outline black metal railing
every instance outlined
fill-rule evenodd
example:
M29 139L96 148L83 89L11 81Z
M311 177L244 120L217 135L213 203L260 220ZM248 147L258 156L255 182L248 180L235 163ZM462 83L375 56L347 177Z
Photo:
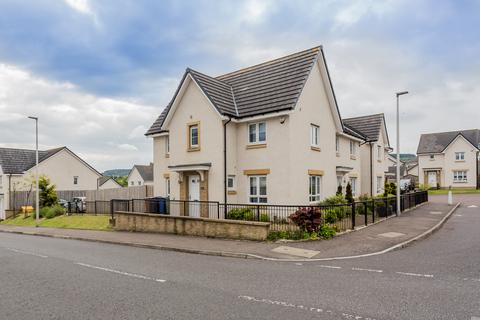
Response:
M109 204L112 217L115 211L139 212L157 214L164 214L178 216L205 217L203 218L269 222L271 231L295 231L299 228L290 220L289 216L301 208L312 207L312 205L282 205L260 204L224 204L212 201L195 201L173 200L166 198L153 198L151 199L111 200ZM371 224L395 215L397 206L396 197L375 198L347 204L329 205L315 205L320 211L323 223L334 227L339 232L353 229ZM400 202L402 212L429 200L427 191L418 191L401 195ZM103 210L104 204L101 204ZM97 203L97 211L99 207Z

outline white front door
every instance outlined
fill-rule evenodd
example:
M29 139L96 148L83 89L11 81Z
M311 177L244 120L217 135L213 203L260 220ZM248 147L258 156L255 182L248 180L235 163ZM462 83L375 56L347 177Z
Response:
M192 201L199 201L200 199L200 176L198 175L190 175L192 176L188 176L188 189L189 195L188 193L189 207L189 216L194 217L200 217L200 203L196 203Z
M1 195L0 196L0 219L5 219L5 214L4 210L3 197L5 196Z
M428 183L429 187L437 187L437 173L435 172L428 172Z

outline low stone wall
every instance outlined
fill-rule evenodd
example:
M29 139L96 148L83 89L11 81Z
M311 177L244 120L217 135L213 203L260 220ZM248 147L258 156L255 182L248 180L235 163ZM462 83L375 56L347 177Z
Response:
M240 221L232 220L225 220L201 218L197 218L185 216L174 216L158 214L153 214L126 212L115 212L114 230L121 231L154 232L198 236L221 238L238 239L263 241L267 239L270 223L266 222Z

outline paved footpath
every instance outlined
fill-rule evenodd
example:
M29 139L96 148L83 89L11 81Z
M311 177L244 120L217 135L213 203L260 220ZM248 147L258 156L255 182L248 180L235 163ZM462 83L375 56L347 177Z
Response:
M393 217L381 222L359 230L338 236L331 240L274 243L270 242L241 241L195 237L164 234L104 231L27 227L0 225L0 232L7 232L37 235L112 243L167 250L204 254L248 258L257 258L287 260L307 260L332 259L373 254L384 251L427 233L445 221L453 211L454 207L448 205L442 201L434 201L421 206L403 214L399 217Z

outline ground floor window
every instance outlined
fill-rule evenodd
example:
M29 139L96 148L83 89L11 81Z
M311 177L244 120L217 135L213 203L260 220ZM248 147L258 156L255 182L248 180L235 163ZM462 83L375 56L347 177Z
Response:
M381 193L383 189L383 185L382 178L380 175L378 178L377 176L377 193Z
M267 203L267 177L264 175L259 175L257 176L249 176L249 201L252 203Z
M337 187L342 186L343 178L341 175L337 175Z
M165 178L165 192L167 197L171 196L170 195L170 178Z
M312 175L310 176L309 177L309 201L312 202L316 202L320 201L321 197L321 185L322 177L320 176L316 176Z
M227 187L229 191L233 191L236 190L235 180L235 176L233 175L229 175L227 179Z
M467 182L467 172L463 170L461 171L454 171L454 182Z
M352 177L350 178L350 182L352 193L352 194L355 198L357 195L357 179L356 177Z

